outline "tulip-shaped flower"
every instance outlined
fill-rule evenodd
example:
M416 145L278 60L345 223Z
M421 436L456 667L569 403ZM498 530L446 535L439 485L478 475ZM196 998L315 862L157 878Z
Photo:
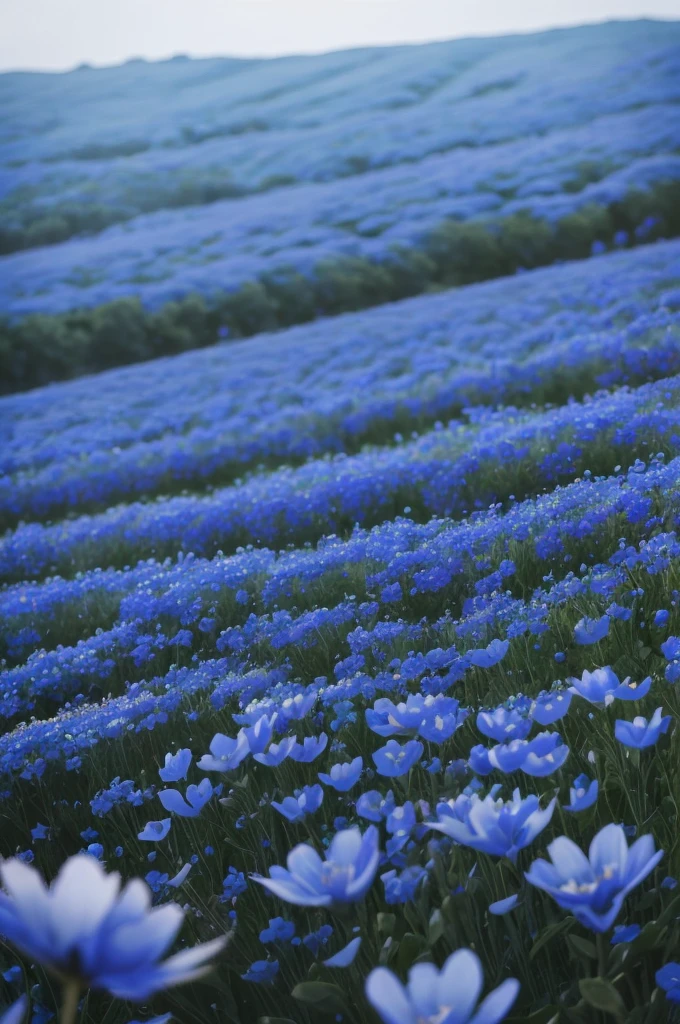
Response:
M185 779L192 760L191 750L187 748L179 750L176 754L168 753L165 756L165 763L164 767L159 769L159 774L162 780L167 783L180 781Z
M249 728L244 728L243 732L248 744L249 750L253 755L263 753L270 742L272 738L274 728L277 718L277 714L275 713L271 716L264 715L260 718Z
M390 739L386 745L375 752L372 756L378 774L389 778L402 776L408 772L423 755L423 745L419 741L411 740L402 746L395 740Z
M529 845L548 824L552 816L556 802L555 797L544 810L540 809L538 796L532 794L522 799L517 788L511 801L505 802L501 799L495 799L495 790L482 799L477 795L460 794L454 801L438 804L437 809L439 820L428 827L441 832L461 844L491 855L508 857L514 864L520 849Z
M379 836L376 826L370 826L363 836L357 827L338 832L333 838L323 861L313 848L305 844L299 844L287 856L287 869L277 865L271 866L269 879L255 873L251 877L283 900L301 906L313 906L322 907L358 901L363 898L373 881L380 861Z
M206 777L199 785L188 785L186 792L186 801L178 790L168 789L160 791L158 795L164 809L183 817L197 817L202 809L209 801L213 795L213 788L210 782Z
M210 744L210 754L204 754L198 763L198 767L205 771L227 772L236 768L250 752L248 740L242 728L235 739L220 733L216 734Z
M666 732L671 722L671 716L662 716L662 708L658 707L653 714L652 718L648 720L641 716L635 717L631 723L622 719L615 722L615 737L622 745L636 749L643 749L654 745L662 734Z
M477 1006L483 985L483 971L478 957L471 950L461 949L449 956L440 972L432 963L420 963L411 968L406 986L401 983L391 970L381 967L374 969L367 978L365 989L367 998L385 1024L499 1024L506 1016L516 999L520 988L517 979L507 979Z
M571 677L567 680L571 685L569 689L572 694L577 694L594 704L609 706L615 699L630 700L636 700L645 697L651 685L651 677L647 677L640 683L631 683L629 676L621 683L617 676L608 665L590 672L585 669L581 678Z
M305 737L302 744L296 742L291 749L289 757L293 760L300 763L310 763L318 757L326 748L328 741L328 737L326 733L321 733L318 737L314 736L309 736Z
M652 871L663 855L663 851L655 851L653 838L648 835L641 837L629 849L623 827L610 823L596 835L590 845L588 858L573 841L563 836L556 839L547 847L552 863L537 858L526 875L527 881L550 894L563 909L571 911L578 921L595 932L603 933L611 928L628 893Z
M297 742L294 736L285 737L278 743L271 743L267 751L254 754L254 759L260 763L268 767L278 767L284 760L290 756L292 750L296 747Z
M316 784L312 786L305 786L302 791L295 790L295 796L286 796L282 802L272 801L272 807L291 822L298 822L303 820L307 815L315 812L322 803L324 794L321 786Z
M18 859L7 860L0 867L0 874L6 891L0 893L0 933L26 956L44 966L72 988L95 988L104 990L121 999L144 1001L159 990L197 978L207 971L207 963L225 944L223 937L178 953L163 961L162 957L174 941L183 921L184 913L175 902L152 908L150 890L142 880L134 879L121 890L121 879L118 873L107 874L101 864L88 854L78 854L64 863L56 879L48 889L37 871Z
M330 774L318 772L318 776L321 782L335 789L339 792L347 792L355 785L359 778L363 769L363 759L359 755L350 762L339 763L332 766Z

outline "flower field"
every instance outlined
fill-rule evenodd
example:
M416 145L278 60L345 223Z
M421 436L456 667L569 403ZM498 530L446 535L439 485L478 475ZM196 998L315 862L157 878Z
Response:
M641 219L626 240L596 247L593 255L313 320L0 398L0 879L0 1001L9 1023L59 1024L498 1024L678 1024L680 1014L680 243ZM250 278L275 266L291 231L326 246L314 217L353 221L387 216L413 249L417 232L452 214L433 181L447 175L478 213L503 203L554 219L585 205L581 193L564 187L593 135L608 171L583 187L589 199L679 178L675 26L641 22L636 65L630 25L591 30L595 61L609 29L615 56L588 79L578 67L555 85L549 132L539 134L526 106L556 54L546 51L520 76L526 52L515 39L433 45L426 77L421 49L391 49L385 67L361 51L312 59L299 80L288 67L234 69L229 61L167 62L167 76L205 74L200 121L189 88L173 119L158 109L154 127L123 118L129 152L112 154L87 113L40 132L2 144L38 197L48 189L57 210L77 181L130 190L184 146L203 174L232 146L235 178L254 193L182 210L137 211L102 234L2 256L0 303L7 314L71 308L63 276L81 262L102 279L82 288L85 305L130 292L130 261L151 260L164 281L138 289L150 307L180 293L188 264L157 255L172 233L187 252L232 203L221 245ZM297 158L272 131L218 121L216 82L231 75L257 111L257 88L275 94L279 75L291 86L257 115L318 146L318 160ZM520 198L478 199L491 153L506 175L528 173ZM477 113L451 127L434 117L464 75ZM381 82L369 114L384 130L368 143L359 132L356 88ZM350 155L371 142L371 169L350 177L330 161L331 137ZM235 238L259 220L278 242L243 260ZM198 260L189 277L204 294L228 273ZM312 123L313 99L329 89L338 123ZM260 188L254 166L296 179L286 187ZM356 230L377 260L385 255L383 234ZM563 57L583 29L553 35ZM484 144L461 152L463 133L475 131ZM167 173L167 189L178 187L186 160Z

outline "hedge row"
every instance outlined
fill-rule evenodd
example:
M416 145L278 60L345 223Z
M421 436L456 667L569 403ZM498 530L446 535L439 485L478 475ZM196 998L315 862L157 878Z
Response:
M551 225L522 212L497 221L445 222L428 235L422 249L394 249L388 261L378 263L359 258L344 258L319 262L312 278L282 266L211 303L196 293L153 312L145 310L138 298L130 297L96 307L54 315L32 315L17 323L0 322L0 389L6 393L213 344L226 336L233 339L309 321L321 315L333 315L419 294L429 289L469 284L562 260L589 257L594 243L627 245L680 234L680 182L668 182L644 192L633 192L609 206L589 205Z

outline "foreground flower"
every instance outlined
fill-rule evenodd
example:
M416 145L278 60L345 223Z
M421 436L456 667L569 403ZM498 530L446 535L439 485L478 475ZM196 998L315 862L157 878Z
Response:
M428 827L443 833L461 844L491 855L506 856L514 863L520 850L529 845L550 821L556 804L555 797L545 809L541 811L538 796L531 794L522 800L519 790L515 789L512 800L507 802L495 798L497 786L482 800L476 795L461 794L453 801L438 804L437 809L439 820Z
M573 841L563 836L556 839L547 848L553 864L541 859L534 861L526 875L527 881L550 894L562 908L570 911L579 922L596 932L605 932L611 928L620 911L626 895L652 871L663 855L663 851L655 851L653 838L648 835L641 837L629 849L623 827L610 823L596 835L590 845L588 858Z
M662 716L662 708L658 706L651 719L647 720L642 716L635 717L632 722L621 720L615 721L615 737L622 745L636 749L643 749L655 744L661 735L667 731L671 721L671 716Z
M174 902L152 909L150 889L141 879L134 879L121 890L121 879L118 873L107 874L99 861L87 855L75 855L65 862L49 890L37 871L16 858L0 864L0 873L6 892L0 892L0 933L22 953L41 964L71 986L102 989L121 999L145 1000L156 991L200 977L208 969L207 962L224 946L226 939L222 938L180 952L163 961L159 960L175 940L185 914Z
M376 968L367 977L365 989L367 998L385 1024L497 1024L504 1019L517 997L520 985L516 979L507 979L476 1008L483 984L483 972L479 959L472 951L464 949L451 954L440 972L433 963L416 964L409 972L407 985L403 986L393 972L383 967Z
M380 857L378 829L371 825L363 836L358 828L354 827L337 833L330 844L323 861L313 848L305 844L299 844L287 856L287 869L277 865L271 866L269 879L257 874L250 875L254 880L285 901L302 906L330 906L335 903L354 902L362 898L373 882L378 866Z

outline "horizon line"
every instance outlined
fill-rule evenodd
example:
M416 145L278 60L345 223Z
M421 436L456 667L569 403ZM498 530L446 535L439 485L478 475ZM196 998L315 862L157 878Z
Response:
M135 54L112 63L92 63L88 61L81 61L63 68L13 67L0 68L0 75L65 75L86 71L105 71L141 63L153 65L175 62L227 60L234 61L274 61L295 58L317 57L337 53L345 53L432 45L483 39L524 37L598 27L609 25L643 23L674 24L680 23L680 18L650 15L629 17L607 17L599 19L504 32L480 32L454 36L447 36L418 40L400 40L276 53L245 53L241 54L176 52L166 56L150 57Z

